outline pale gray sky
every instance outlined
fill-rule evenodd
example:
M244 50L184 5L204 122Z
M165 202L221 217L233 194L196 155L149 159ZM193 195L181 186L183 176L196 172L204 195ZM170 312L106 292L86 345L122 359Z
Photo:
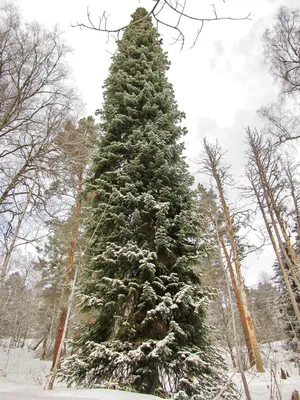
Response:
M175 32L163 32L164 47L169 53L169 58L172 64L168 77L174 86L178 103L187 116L186 123L189 132L186 138L186 153L189 160L195 159L201 150L203 137L217 138L222 147L228 150L227 160L232 166L232 173L236 178L243 173L245 127L262 124L255 111L263 105L276 100L277 89L264 62L261 36L265 29L272 26L274 15L280 5L297 8L299 4L299 0L216 0L215 5L219 16L243 17L251 13L251 21L233 21L211 22L206 24L195 47L190 49L199 25L188 22L183 27L186 37L186 44L182 52L179 45L170 45ZM58 23L74 52L70 59L75 82L81 93L86 107L86 114L93 114L96 109L101 107L103 81L107 77L111 54L116 48L112 39L108 42L105 34L89 30L69 27L77 21L85 22L87 6L96 22L104 10L110 14L109 23L112 28L118 27L127 23L136 7L143 6L149 9L154 3L150 0L53 0L49 1L33 0L13 0L12 2L19 5L25 20L37 20L47 26ZM245 273L249 284L255 284L261 267L270 272L274 256L269 250L259 258L252 256L247 263L249 268ZM202 16L211 16L211 0L188 0L189 13ZM194 163L190 162L192 173L198 168Z

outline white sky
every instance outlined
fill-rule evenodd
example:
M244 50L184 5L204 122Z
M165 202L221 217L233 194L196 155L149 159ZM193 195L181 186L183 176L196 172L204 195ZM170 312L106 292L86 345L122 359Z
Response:
M169 78L174 86L178 103L187 116L185 124L189 132L186 138L187 155L189 160L194 160L201 151L203 136L213 140L217 137L222 147L228 150L227 162L232 165L232 174L237 178L241 175L244 163L244 154L245 126L259 126L260 122L255 111L262 106L277 99L277 88L264 63L261 35L267 27L272 27L274 15L280 5L295 8L299 7L299 0L225 0L215 0L215 5L219 16L243 17L251 13L251 21L233 21L211 22L206 24L195 47L191 48L198 26L189 22L183 27L186 38L186 45L181 52L179 45L170 45L174 32L164 32L164 49L169 52L169 58L172 63ZM49 27L57 23L65 33L65 37L74 51L70 61L76 85L81 92L86 108L84 115L94 114L95 110L101 107L103 81L107 77L111 54L116 49L113 40L107 41L107 36L99 32L69 27L77 21L86 23L86 11L88 6L95 23L104 10L110 14L109 26L113 28L126 24L136 7L143 6L149 9L155 4L150 0L53 0L49 1L33 0L13 0L12 2L19 5L25 20L37 20ZM270 272L274 258L273 253L267 250L259 259L253 255L247 263L249 267L245 273L249 285L256 283L261 267ZM191 7L188 12L198 16L211 16L211 0L188 0L187 4ZM199 168L191 161L191 171L194 172Z

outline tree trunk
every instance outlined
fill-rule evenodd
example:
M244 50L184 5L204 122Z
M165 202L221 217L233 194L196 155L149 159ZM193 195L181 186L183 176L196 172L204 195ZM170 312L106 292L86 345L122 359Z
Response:
M223 239L219 238L226 260L235 296L240 317L243 331L247 349L249 358L250 366L251 367L255 366L255 361L252 349L252 344L250 338L245 311L241 299L239 290L236 281L232 264L226 247Z
M41 343L42 343L46 336L43 336L32 348L30 345L30 349L34 351L38 348Z
M47 346L47 336L45 336L43 340L42 349L40 357L40 360L45 360L46 356Z
M76 202L74 211L72 219L72 224L73 226L71 234L71 239L66 270L65 273L65 277L64 281L65 285L63 290L62 297L63 304L61 308L58 329L55 344L53 358L52 369L58 364L61 353L62 343L67 324L68 323L67 318L68 308L64 305L68 298L70 282L73 266L74 255L75 251L78 234L79 224L79 220L81 209L81 195L83 180L83 172L81 169L78 176L78 184L76 198Z
M234 335L234 339L236 350L238 368L241 375L243 385L245 393L246 399L248 400L252 400L251 397L249 389L247 380L244 372L243 365L241 357L240 350L237 338L236 324L235 320L235 316L234 312L230 285L227 273L224 271L225 273L226 282L229 299L230 307L232 318L232 323ZM249 354L249 358L253 357L252 352ZM222 260L221 263L223 266L224 270L225 270ZM245 325L246 329L247 329L246 323ZM219 241L219 237L218 235L218 239Z
M61 340L58 348L56 357L52 366L48 385L48 390L52 390L56 376L59 366L60 359L62 351L64 345L64 341L66 336L70 314L72 306L72 304L75 292L77 277L78 271L76 268L74 278L73 280L71 293L68 300L68 306L66 311L66 315L63 332L62 330Z

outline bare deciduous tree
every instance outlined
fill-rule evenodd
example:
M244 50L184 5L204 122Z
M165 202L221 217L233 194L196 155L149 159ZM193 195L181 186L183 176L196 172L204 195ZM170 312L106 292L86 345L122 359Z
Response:
M266 31L263 37L265 52L265 56L270 68L271 73L279 80L281 87L282 94L287 95L285 94L299 93L300 87L300 15L299 10L292 10L281 6L277 15L277 20L273 28Z
M74 90L69 84L69 73L66 62L66 57L70 50L63 40L62 35L57 27L47 30L37 23L23 23L18 9L10 3L4 3L0 8L1 25L0 30L0 213L2 234L1 241L4 248L4 264L7 264L13 245L20 233L20 219L24 214L24 206L28 210L28 195L31 203L30 211L45 208L50 176L53 172L53 157L57 157L57 147L55 140L57 133L62 130L66 122L72 115L77 114L77 106L79 102ZM2 279L7 268L2 268Z
M2 213L16 187L24 182L28 176L32 175L34 170L41 167L46 158L51 155L53 138L57 131L61 130L67 119L74 110L75 102L77 98L73 89L68 86L69 72L66 66L65 59L70 50L64 42L62 36L57 27L50 31L47 30L37 23L22 24L19 12L13 5L5 4L0 10L2 24L0 31L0 161L0 178L1 190L0 203Z
M280 154L276 151L272 140L256 131L251 131L248 127L247 132L248 146L249 144L248 156L249 160L247 166L246 172L250 185L250 189L255 197L262 215L267 232L273 247L285 282L288 290L295 314L300 323L300 313L295 296L291 286L290 279L292 279L299 291L300 288L299 259L294 248L291 237L288 231L287 215L288 211L287 204L291 201L289 193L291 175L287 180L283 173L284 169L280 161ZM294 224L298 218L294 214Z
M228 168L223 163L223 153L219 145L210 145L204 138L204 152L201 163L203 172L209 175L214 180L220 202L220 208L222 212L225 225L222 233L218 231L219 239L223 236L226 238L229 244L230 253L228 252L224 241L220 240L226 259L235 292L237 302L240 306L239 309L241 313L241 321L243 325L246 343L248 348L250 363L255 364L258 371L263 372L264 370L257 342L253 321L248 307L246 293L241 268L241 256L235 230L233 219L227 203L224 186L229 177Z

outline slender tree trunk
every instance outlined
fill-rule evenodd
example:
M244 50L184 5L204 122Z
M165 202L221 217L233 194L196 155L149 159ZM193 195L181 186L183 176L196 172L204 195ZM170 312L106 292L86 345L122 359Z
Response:
M61 336L61 340L58 348L57 355L53 364L51 370L48 386L48 390L52 390L58 369L61 356L68 327L68 323L71 311L73 301L74 297L77 279L78 270L76 269L72 285L72 289L68 300L68 305L67 309L65 322L63 331Z
M35 351L43 341L46 336L44 336L32 347L31 345L30 348L31 350Z
M237 338L237 334L233 304L231 294L230 286L227 274L226 275L226 280L229 298L232 317L232 322L234 334L235 344L236 348L237 360L239 371L241 375L243 385L245 393L246 399L248 400L252 400L251 397L247 380L244 372L243 365L241 357L240 350Z
M220 264L222 265L225 275L226 283L229 299L232 321L233 330L234 334L234 340L236 351L236 355L237 359L238 369L241 375L243 385L246 397L247 400L252 400L251 397L246 377L245 375L239 347L237 336L235 317L232 299L230 285L228 277L222 258L221 249L221 245L223 249L223 244L217 230L217 239L219 247ZM247 331L247 337L249 337L247 325L243 325ZM252 350L251 352L250 350L249 359L253 358ZM226 255L227 253L226 260L228 266L228 253L226 248ZM229 258L229 263L231 267L233 273L232 266ZM238 298L239 296L238 292L237 290ZM235 282L235 278L233 275L234 280ZM242 308L241 307L243 313L243 306Z
M237 367L236 360L234 356L233 347L231 341L228 336L226 336L226 340L229 351L230 356L233 367L234 368L236 368Z
M9 293L9 294L5 302L1 308L0 317L1 318L4 313L4 312L10 301L14 293L14 289L12 289Z
M14 345L14 347L19 347L19 340L21 328L21 324L20 320L17 320L17 323L13 339Z
M25 346L25 342L27 337L28 326L26 326L26 328L24 332L22 342L21 347L24 347Z
M1 270L1 276L0 278L1 286L3 286L4 282L7 272L9 264L18 236L20 229L21 226L25 216L32 197L34 189L35 188L37 175L36 174L32 186L27 196L27 198L22 212L18 219L17 225L16 225L13 236L10 243L7 251L5 255Z
M46 335L42 342L43 343L42 345L42 349L40 357L40 360L45 360L46 356L47 346L47 339L48 339Z
M73 266L74 255L78 236L79 223L79 219L81 210L81 195L83 180L83 172L84 171L80 170L78 178L78 185L77 190L75 207L72 219L72 227L70 247L69 249L67 265L65 272L65 277L64 281L65 285L63 290L62 297L63 304L60 311L60 315L58 329L55 344L53 358L52 369L58 364L61 353L63 339L67 324L68 323L67 318L68 308L65 304L68 298L70 282Z
M252 344L250 338L244 307L241 300L240 295L235 276L233 267L226 247L223 239L219 238L220 243L222 247L226 260L228 269L230 274L230 278L232 283L235 296L239 313L243 331L247 349L249 358L250 366L251 367L255 366L255 361L252 349Z

